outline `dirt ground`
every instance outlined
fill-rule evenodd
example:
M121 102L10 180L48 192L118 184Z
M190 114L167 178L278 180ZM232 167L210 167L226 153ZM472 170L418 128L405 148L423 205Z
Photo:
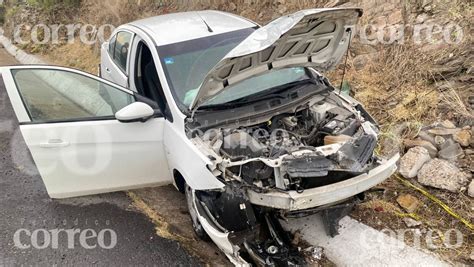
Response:
M214 243L200 240L194 233L186 202L185 195L179 192L173 185L162 187L141 189L127 192L133 201L135 207L142 211L155 223L157 235L166 238L177 241L190 253L194 256L200 259L203 264L209 264L213 266L232 266L226 257L217 247Z

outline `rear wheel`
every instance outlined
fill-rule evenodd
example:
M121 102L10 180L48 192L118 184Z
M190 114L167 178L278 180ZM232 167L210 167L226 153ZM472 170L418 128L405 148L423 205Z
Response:
M196 208L193 197L193 192L191 188L186 183L185 188L185 192L188 209L192 222L193 229L197 236L201 239L205 241L210 241L210 237L208 235L205 231L198 218L198 214L197 213Z

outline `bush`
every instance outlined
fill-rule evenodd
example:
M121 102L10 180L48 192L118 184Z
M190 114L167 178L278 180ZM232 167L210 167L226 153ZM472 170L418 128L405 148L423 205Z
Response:
M50 10L54 7L59 5L69 7L79 7L81 3L81 0L28 0L26 1L28 5L38 7L44 10L50 11L48 10Z

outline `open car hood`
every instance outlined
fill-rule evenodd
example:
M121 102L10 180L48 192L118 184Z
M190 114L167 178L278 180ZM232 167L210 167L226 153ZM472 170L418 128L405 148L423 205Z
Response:
M362 9L356 8L326 8L304 10L281 17L260 28L255 31L232 50L220 61L214 66L204 79L195 98L191 104L189 109L194 110L202 104L223 91L227 87L254 76L259 75L274 69L299 66L312 67L322 72L332 69L337 65L348 48L350 32L354 32L354 28L359 18L362 14Z

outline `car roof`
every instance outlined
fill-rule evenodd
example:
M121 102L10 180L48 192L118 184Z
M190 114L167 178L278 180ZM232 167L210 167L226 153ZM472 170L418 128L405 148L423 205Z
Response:
M158 46L180 42L237 30L258 26L259 25L245 18L229 13L211 10L195 11L168 14L137 20L128 24L139 28L148 33ZM207 27L206 22L212 31L211 33Z

